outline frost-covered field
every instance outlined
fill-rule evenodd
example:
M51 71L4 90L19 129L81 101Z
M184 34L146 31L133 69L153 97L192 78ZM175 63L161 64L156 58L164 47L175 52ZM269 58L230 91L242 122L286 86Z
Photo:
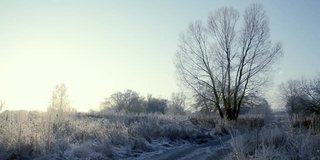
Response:
M236 122L221 121L217 116L189 115L141 114L107 113L82 114L78 113L61 115L43 112L7 111L0 114L0 159L159 159L254 159L320 159L320 141L319 132L312 126L307 129L302 121L298 127L297 117L295 123L283 113L279 115L253 114L241 115Z
M259 128L253 129L251 130L247 129L241 133L237 132L232 133L232 137L231 144L233 151L228 158L233 159L267 159L288 160L295 159L300 160L305 159L316 160L320 159L320 117L315 115L309 116L304 115L297 119L297 115L293 115L289 116L284 112L274 112L266 124Z
M153 114L142 114L138 115L132 114L113 113L103 114L83 114L77 113L65 115L51 114L35 112L18 111L20 112L6 111L0 115L0 146L1 148L0 159L4 159L18 157L18 159L94 159L122 159L142 156L147 152L161 153L181 145L204 143L206 138L212 138L215 133L214 128L214 122L188 116Z

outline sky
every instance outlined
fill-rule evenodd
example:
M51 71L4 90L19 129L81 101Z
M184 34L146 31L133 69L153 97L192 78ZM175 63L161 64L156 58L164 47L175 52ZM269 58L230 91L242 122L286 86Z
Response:
M254 2L261 3L265 9L270 21L271 38L273 42L281 41L285 54L275 66L271 78L274 84L267 89L266 94L271 103L275 105L277 87L280 83L290 79L305 77L312 77L319 74L320 46L320 13L318 9L320 1L282 0L255 1L221 0L163 0L159 1L137 0L133 1L129 0L110 1L106 0L15 0L1 0L0 5L0 99L5 102L6 109L13 110L46 110L50 100L52 90L58 83L64 83L67 87L71 105L79 111L97 110L104 98L115 92L130 89L137 91L142 95L152 94L156 97L169 98L172 92L176 92L182 90L176 77L174 62L174 55L178 48L179 34L183 32L193 20L201 20L206 21L208 14L221 7L230 6L242 12L248 5Z

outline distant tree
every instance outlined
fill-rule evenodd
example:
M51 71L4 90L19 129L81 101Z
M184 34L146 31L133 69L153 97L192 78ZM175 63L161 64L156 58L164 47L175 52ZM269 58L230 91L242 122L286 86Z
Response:
M1 100L0 103L0 112L5 106L5 102Z
M303 100L306 96L304 92L305 81L303 80L290 80L285 83L282 83L280 86L281 97L284 102L288 112L293 113L300 113L305 111L306 109L305 105L303 103L304 100Z
M263 79L264 74L271 66L274 61L281 55L282 49L281 45L278 43L274 45L271 43L268 24L268 19L264 10L260 5L254 4L248 7L244 12L242 21L239 23L239 13L235 9L226 7L218 9L214 14L209 14L207 27L199 21L192 23L187 30L186 33L181 36L181 40L179 44L179 49L176 54L176 67L180 80L199 97L207 102L217 110L221 118L226 118L230 120L237 119L242 105L247 94L261 90L264 82Z
M201 90L201 94L194 94L193 99L194 99L194 103L192 104L193 108L195 108L199 113L206 114L210 114L217 111L217 108L213 106L215 106L215 105L212 101L206 98L207 97L209 97L212 93L211 94L211 89L207 88L202 88Z
M134 91L130 90L126 90L125 92L118 92L113 94L109 97L105 99L105 100L102 104L104 109L113 109L117 111L123 111L128 112L141 113L145 111L145 109L144 98L140 97L138 93Z
M169 100L168 111L166 111L170 114L183 114L185 113L186 103L186 95L184 93L180 92L181 93L172 93L170 101Z
M164 114L166 111L168 107L167 104L167 100L163 99L153 98L152 95L149 95L147 99L146 106L146 112L149 113L160 113Z
M262 114L261 113L267 114L271 112L271 107L266 99L260 96L253 94L249 94L244 98L245 100L243 104L243 106L241 112L241 113L245 114L246 113Z
M318 75L318 77L313 80L310 81L309 84L306 89L306 95L309 97L310 101L308 105L310 111L314 113L320 114L320 75Z
M53 121L54 129L56 131L61 130L61 126L66 119L68 114L75 112L76 112L76 110L70 106L70 102L68 97L66 85L62 83L55 86L52 92L52 96L50 102L50 103L47 109L47 113L49 114L48 119L48 121Z
M281 95L287 109L289 113L315 113L320 114L320 76L312 80L290 80L285 83L282 83L280 86Z
M70 107L70 103L69 98L67 93L67 89L64 83L55 86L53 91L52 92L52 97L49 105L48 110L51 110L61 112L70 112L74 111L74 109Z
M48 150L52 150L51 149L50 147L52 142L50 142L53 138L59 147L60 155L61 153L62 155L66 148L66 135L70 133L70 128L67 122L71 117L71 113L77 112L76 111L76 110L70 106L70 103L69 98L67 92L67 88L65 84L62 83L55 86L52 92L52 96L49 105L47 109L47 116L44 117L46 125L48 125L43 128L43 132L44 130L46 136L44 140L46 144ZM54 133L54 137L49 137L53 135Z
M102 111L106 111L110 110L127 112L136 113L163 113L163 114L167 111L168 105L168 100L165 99L155 98L150 95L146 99L138 94L138 93L132 90L127 90L124 92L117 92L108 97L101 103L102 107Z

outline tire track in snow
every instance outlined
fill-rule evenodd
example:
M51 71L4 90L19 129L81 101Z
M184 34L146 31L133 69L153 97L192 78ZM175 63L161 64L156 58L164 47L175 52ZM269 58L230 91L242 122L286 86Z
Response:
M226 135L222 137L217 137L216 139L210 140L206 143L200 145L198 144L193 144L188 146L184 146L167 152L161 155L156 155L149 157L148 158L148 159L159 160L191 160L198 159L196 160L217 159L221 159L228 154L231 150L229 140L232 138L228 135Z

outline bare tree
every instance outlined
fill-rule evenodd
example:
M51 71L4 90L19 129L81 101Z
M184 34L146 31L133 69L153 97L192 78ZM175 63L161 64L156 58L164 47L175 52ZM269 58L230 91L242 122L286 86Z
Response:
M259 86L261 86L264 82L262 78L264 72L270 69L271 65L282 52L282 48L279 43L272 45L269 36L268 20L264 11L261 6L257 4L252 4L244 12L242 21L239 21L239 14L237 10L225 7L217 10L214 14L210 14L208 18L208 23L206 27L199 21L192 23L187 30L181 37L179 48L176 54L176 66L179 77L194 93L206 100L211 102L218 111L221 118L225 117L230 120L237 119L242 104L246 95L251 92L257 91ZM209 95L207 90L210 90Z
M167 113L172 114L183 114L185 113L186 105L186 95L182 92L178 92L180 93L172 93L171 98L169 102L168 109L167 108Z
M294 113L303 112L305 109L305 107L302 102L303 102L303 97L306 97L304 90L306 83L306 81L304 80L289 80L285 83L282 83L279 88L280 90L281 97L282 101L286 104L284 104L287 109L288 112L290 113Z
M210 114L217 111L217 108L214 107L214 103L205 97L209 97L212 96L212 90L207 87L208 88L204 88L204 90L200 91L203 93L201 94L194 94L192 98L193 98L194 102L193 101L192 107L197 111L203 114Z
M285 106L286 106L289 113L301 113L306 114L311 113L315 113L319 114L320 112L320 75L319 77L312 80L307 80L303 79L299 80L290 80L285 83L280 84L280 90L282 97L283 102L285 102Z
M165 99L156 98L152 97L151 93L150 95L148 95L146 102L146 113L160 113L164 114L167 111L168 107L168 101Z
M5 102L1 100L0 101L0 112L5 106Z
M64 83L55 86L53 91L52 92L52 96L48 110L53 110L61 112L71 112L72 110L72 108L70 106L69 97L68 99L67 89Z
M53 120L56 125L57 126L61 127L60 125L64 122L68 114L73 113L71 112L76 112L75 108L70 107L70 103L67 92L67 88L66 88L65 84L61 83L61 84L55 86L53 91L52 92L52 97L49 105L47 109L47 113L51 116L48 116L49 120L47 121L51 121Z
M106 98L102 104L103 110L112 109L119 111L131 112L140 113L145 111L144 97L140 97L139 93L136 92L132 90L129 89L124 92L117 92L111 95L110 97Z

